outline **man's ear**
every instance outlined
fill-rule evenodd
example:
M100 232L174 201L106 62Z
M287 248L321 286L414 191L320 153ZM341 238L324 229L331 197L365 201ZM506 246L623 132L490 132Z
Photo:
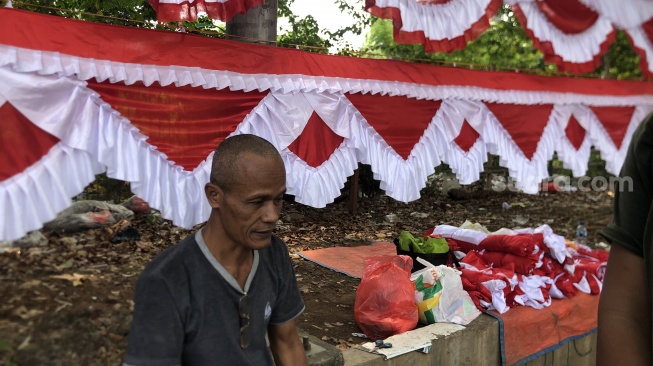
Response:
M205 194L207 198L209 205L214 209L219 208L221 204L222 200L224 196L224 193L220 187L210 182L205 185Z

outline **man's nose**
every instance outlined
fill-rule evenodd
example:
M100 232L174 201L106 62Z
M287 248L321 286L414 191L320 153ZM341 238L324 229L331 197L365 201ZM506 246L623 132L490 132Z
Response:
M262 221L268 223L275 223L279 220L280 216L281 207L276 205L275 205L273 201L271 201L265 205L264 211L262 217Z

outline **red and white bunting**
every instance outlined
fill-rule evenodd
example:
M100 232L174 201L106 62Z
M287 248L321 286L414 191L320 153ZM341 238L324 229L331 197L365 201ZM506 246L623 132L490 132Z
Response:
M604 80L553 78L521 74L475 71L393 61L338 57L168 32L164 38L159 31L84 22L12 9L0 9L4 22L0 23L0 122L13 133L0 135L0 154L9 158L0 168L0 217L21 218L0 228L0 240L13 240L53 219L99 172L106 171L108 176L130 182L132 191L178 225L190 228L208 218L209 208L203 200L203 185L208 181L213 148L231 134L252 133L268 139L278 148L286 165L288 190L301 203L321 208L335 199L358 163L369 164L389 197L405 202L416 200L436 166L447 162L463 184L478 180L488 153L499 155L520 189L534 194L547 174L547 163L555 152L575 175L584 175L591 144L600 150L610 173L618 174L634 127L653 109L653 84Z
M518 19L533 42L534 47L542 51L546 61L557 65L560 71L576 73L589 73L600 65L600 59L614 40L616 29L623 29L627 33L636 52L641 56L641 68L647 76L653 77L653 62L648 61L653 57L653 2L646 0L505 0L505 4L511 5ZM489 27L489 20L497 11L504 1L488 0L366 0L366 10L377 17L392 19L394 27L394 38L396 43L422 44L427 52L447 52L466 47L467 42L474 40Z
M157 21L162 22L191 21L195 21L200 13L205 12L209 18L226 22L230 20L236 13L245 14L249 9L264 3L264 0L148 0L150 4L154 9L157 14Z
M465 48L467 43L475 39L490 26L489 20L498 10L501 5L502 0L427 0L423 1L409 0L366 0L366 10L375 16L393 20L395 43L422 44L427 52L448 52L453 50Z

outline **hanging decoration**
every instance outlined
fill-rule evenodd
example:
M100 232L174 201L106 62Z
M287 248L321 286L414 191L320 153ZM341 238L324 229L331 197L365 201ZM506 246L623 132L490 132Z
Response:
M585 79L556 78L522 74L476 71L396 61L338 57L171 32L162 37L159 31L85 22L13 9L0 9L0 114L0 122L7 133L0 137L0 155L7 158L0 168L0 217L12 218L9 225L0 225L0 240L13 240L51 220L100 173L129 182L132 191L177 225L189 228L207 219L209 212L202 189L209 178L212 152L221 141L234 134L251 133L269 140L280 152L287 170L287 189L299 203L321 208L335 199L360 162L369 165L388 196L403 202L415 201L438 165L446 162L464 185L478 180L488 153L498 155L518 188L528 193L538 193L540 182L548 176L547 163L555 154L577 176L585 175L591 145L600 150L608 172L618 175L634 128L653 108L653 83Z
M653 56L653 2L642 0L615 1L611 0L507 0L503 1L485 0L366 0L366 8L372 15L393 20L395 43L422 44L426 52L445 52L465 48L467 43L477 38L489 27L491 19L503 3L511 6L517 18L533 42L533 46L543 53L545 61L557 65L559 71L579 74L593 72L601 63L601 59L615 39L616 29L623 29L629 37L633 47L640 57L641 68L646 76L653 77L653 67L649 61Z
M394 39L396 43L416 44L422 44L427 52L448 52L459 49L465 48L467 43L475 39L490 27L489 19L496 13L501 5L502 0L435 0L427 1L405 0L366 0L366 10L375 16L392 20L394 29Z
M264 0L148 0L150 4L157 13L157 20L160 22L195 21L201 12L206 13L209 18L226 22L232 19L235 14L244 14L250 9L264 3Z

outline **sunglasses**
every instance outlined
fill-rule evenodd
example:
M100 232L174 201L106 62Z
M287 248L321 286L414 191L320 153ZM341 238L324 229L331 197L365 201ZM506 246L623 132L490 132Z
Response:
M240 329L240 345L242 349L247 349L249 345L251 337L250 326L249 303L247 293L245 293L239 300Z

